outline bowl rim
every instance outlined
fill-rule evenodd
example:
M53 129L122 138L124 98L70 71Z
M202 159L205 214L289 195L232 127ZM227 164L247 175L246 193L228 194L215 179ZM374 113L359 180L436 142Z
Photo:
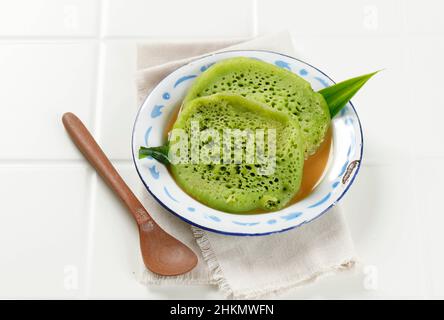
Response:
M139 107L134 122L131 137L131 151L134 165L137 173L144 186L153 198L166 210L187 223L193 226L201 229L219 234L233 236L264 236L279 233L298 228L315 220L321 217L339 202L349 190L361 168L364 149L364 139L361 121L357 112L351 100L348 102L356 116L360 133L360 146L359 159L356 159L357 163L356 169L352 173L349 179L349 182L337 199L331 203L328 207L323 210L316 216L297 225L277 230L267 232L251 233L229 232L215 229L204 226L189 220L171 209L164 203L152 192L139 171L136 161L136 157L134 153L134 140L136 125L143 107L150 96L152 91L163 81L179 70L193 63L205 58L227 53L240 52L265 52L274 54L298 61L299 62L307 65L319 72L333 83L336 84L336 82L324 72L318 68L298 58L282 53L271 50L255 49L241 49L237 50L225 50L207 54L197 57L178 67L171 71L161 80L157 84L150 93L146 95Z

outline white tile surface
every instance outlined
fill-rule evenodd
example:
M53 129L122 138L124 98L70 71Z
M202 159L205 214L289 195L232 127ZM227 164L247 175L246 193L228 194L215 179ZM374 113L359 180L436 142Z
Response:
M97 31L97 24L98 4L98 0L2 0L0 3L0 36L7 37L20 36L18 37L31 36L94 36Z
M442 271L444 267L444 260L442 256L442 245L444 242L444 235L442 231L442 226L444 223L444 219L442 207L438 203L438 199L442 199L442 182L444 178L444 173L442 169L444 158L442 158L420 160L416 162L413 172L414 176L414 182L417 187L417 191L415 197L417 204L415 209L417 213L419 222L416 226L415 232L419 233L421 247L420 258L424 263L424 271L427 275L423 284L428 293L428 297L444 299L444 275Z
M135 75L136 69L136 41L128 40L118 40L116 41L107 41L103 44L105 65L104 70L102 106L100 110L100 141L109 156L115 159L131 159L131 135L135 117L139 107L136 97Z
M136 276L144 264L139 253L138 232L137 227L132 218L125 208L103 182L99 181L97 184L97 192L94 198L94 203L92 209L94 216L94 232L91 244L93 248L89 289L87 293L90 297L99 298L109 298L121 296L121 292L126 292L129 297L143 296L148 290L136 281ZM120 166L117 168L128 183L136 179L137 173L130 170L130 163L123 168Z
M74 111L87 123L132 188L140 195L145 193L130 160L130 138L133 119L137 110L134 81L136 43L141 40L243 37L288 29L292 32L298 57L320 68L337 81L366 72L384 68L353 100L363 124L365 140L365 155L360 175L342 203L347 215L361 265L354 272L326 278L283 295L285 299L371 298L444 298L442 215L440 202L443 176L444 149L441 120L444 116L441 90L444 50L442 2L438 0L360 0L316 1L286 0L207 1L79 0L18 0L0 2L0 252L0 297L79 298L204 299L221 298L221 293L208 286L142 286L134 279L141 266L136 229L125 210L101 181L95 179L66 135L60 121L63 111ZM77 272L78 289L68 290L70 285Z
M0 129L0 159L69 159L80 158L78 153L68 139L64 131L61 121L62 114L67 111L76 112L87 125L91 126L92 109L94 101L96 52L94 43L0 43L0 82L1 86L0 95L1 106Z
M99 181L93 208L94 216L94 236L92 240L93 252L92 257L91 282L87 295L91 298L123 298L182 299L200 299L223 298L216 290L207 286L193 286L194 290L190 290L185 286L155 286L147 287L137 282L137 277L143 270L143 262L139 253L138 231L133 219L104 183ZM121 163L116 165L118 171L138 197L142 199L146 191L131 163Z
M405 10L406 14L406 28L410 34L420 34L424 35L431 34L437 34L444 35L444 20L442 17L442 13L444 10L444 2L439 0L426 0L422 1L406 0Z
M364 156L365 161L383 163L402 162L409 156L413 138L415 134L412 129L415 125L414 116L411 111L415 109L410 100L406 89L411 71L406 63L407 51L402 40L398 38L380 37L363 38L346 36L342 37L310 37L294 35L294 43L298 57L318 67L337 82L359 75L383 69L383 70L367 83L364 90L358 93L352 100L363 126L365 147ZM403 109L402 120L399 119L399 111ZM393 129L396 121L396 130Z
M411 229L420 223L421 219L417 212L415 194L421 191L414 182L412 163L407 162L403 165L389 165L363 166L355 184L345 198L343 204L348 218L358 254L363 266L369 266L377 269L377 287L366 294L376 297L393 298L423 298L426 294L422 287L425 276L423 268L424 264L421 254L422 247L421 238L422 229Z
M377 0L373 1L363 0L347 0L325 1L321 0L307 1L295 0L297 1L279 0L258 0L258 29L260 33L275 32L284 29L291 28L297 35L327 35L336 37L345 35L362 36L398 35L402 32L403 22L400 0Z
M156 2L140 0L133 0L129 6L127 0L108 0L105 6L106 14L106 36L139 36L161 38L165 37L174 38L188 37L195 38L216 37L220 38L249 36L252 31L253 12L251 0L239 1L235 0L215 1L211 2L203 0L190 0L186 1L166 0Z
M26 167L15 166L0 168L0 192L1 196L0 207L0 250L1 254L0 265L0 298L72 298L81 296L85 287L85 269L86 235L88 212L86 202L88 188L87 170L81 166L54 166Z
M409 72L408 77L414 79L422 79L419 81L408 81L408 91L407 96L410 101L412 113L416 120L411 130L414 134L411 144L415 150L415 154L421 157L430 156L444 156L444 152L443 143L444 133L442 129L442 119L444 119L444 102L442 98L442 72L444 68L442 64L442 58L444 55L444 36L436 37L410 37L409 54L408 53Z

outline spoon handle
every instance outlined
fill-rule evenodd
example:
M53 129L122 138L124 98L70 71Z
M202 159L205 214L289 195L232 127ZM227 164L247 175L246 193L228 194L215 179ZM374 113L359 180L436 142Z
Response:
M79 118L72 113L69 112L64 114L62 120L65 127L71 138L78 148L109 186L120 198L125 204L137 222L139 226L149 221L155 224L146 210L121 177L90 133Z

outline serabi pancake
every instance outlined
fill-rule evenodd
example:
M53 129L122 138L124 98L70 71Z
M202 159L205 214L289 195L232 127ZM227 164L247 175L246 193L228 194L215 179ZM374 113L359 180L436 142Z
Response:
M210 96L194 99L185 104L176 121L173 129L182 129L190 138L192 129L192 123L197 124L201 132L208 129L215 129L223 137L223 131L228 129L249 130L256 132L263 129L265 133L265 149L269 147L268 140L269 129L275 129L276 145L275 168L271 174L260 174L267 164L251 163L247 163L244 156L242 163L235 163L233 156L230 163L223 163L224 153L228 148L232 152L235 144L233 139L231 147L224 144L220 149L220 163L192 163L190 154L187 163L171 164L171 171L177 183L190 195L199 201L213 208L228 212L247 212L259 209L268 210L276 210L284 207L298 191L301 183L304 160L304 148L302 132L297 122L291 119L286 113L277 111L265 105L250 100L237 95L216 94ZM170 150L174 149L174 144L178 141L171 133L169 142ZM199 142L200 149L210 141L201 138ZM243 151L247 148L247 144L240 144Z
M286 112L293 117L297 117L304 134L306 156L315 153L324 138L330 123L330 114L327 104L321 94L314 92L309 83L297 75L287 70L265 62L250 58L238 57L221 61L212 66L198 77L190 89L184 101L185 104L193 99L218 93L229 93L238 94L249 99L266 104L279 111Z

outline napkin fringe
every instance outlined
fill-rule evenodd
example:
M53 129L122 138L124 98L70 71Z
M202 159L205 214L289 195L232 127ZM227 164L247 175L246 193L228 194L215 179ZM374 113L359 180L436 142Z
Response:
M205 278L200 278L193 276L189 273L178 276L163 276L155 274L151 272L144 268L144 270L135 275L136 279L140 284L145 285L166 285L164 284L171 285L213 285L217 284L212 281Z
M274 283L269 285L270 286L265 286L260 289L256 289L240 292L233 297L236 299L253 299L268 298L279 297L284 293L301 286L307 284L316 282L320 278L340 272L347 271L352 269L356 266L357 262L356 257L350 257L342 262L329 267L324 268L305 277L297 280L293 281L284 280L278 283Z
M351 257L344 259L338 263L332 265L312 273L303 278L299 278L295 281L290 281L286 278L280 282L275 282L260 289L255 289L239 292L234 292L231 288L224 276L222 269L212 248L205 231L193 226L191 228L194 236L201 250L203 257L209 268L212 279L226 298L237 299L252 299L276 297L292 289L305 284L314 282L318 279L324 276L353 269L357 263L357 259L355 257Z
M191 228L196 241L200 248L204 259L208 266L210 271L211 279L218 287L223 294L227 297L233 297L234 294L224 275L216 256L212 248L211 249L211 244L204 230L200 229L196 227L192 226Z

